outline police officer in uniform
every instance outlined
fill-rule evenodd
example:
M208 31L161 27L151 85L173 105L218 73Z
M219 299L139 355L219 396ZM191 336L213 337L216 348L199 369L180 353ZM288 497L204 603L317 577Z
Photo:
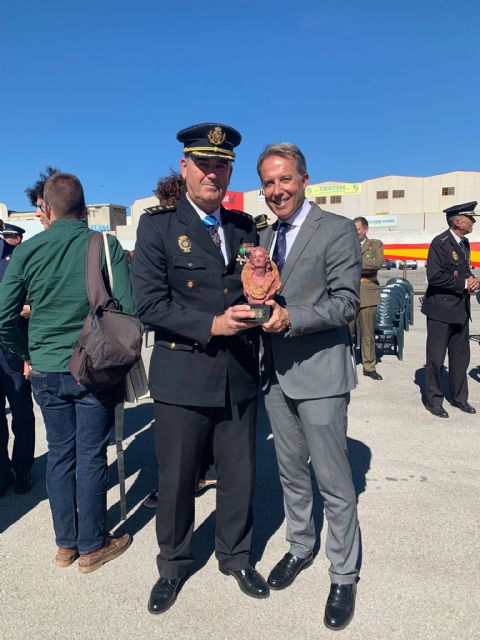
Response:
M384 379L376 370L375 329L376 310L380 300L380 287L378 279L378 271L382 265L384 253L383 244L380 240L367 238L369 227L367 219L363 217L358 217L353 219L361 246L362 260L360 288L360 306L358 315L361 337L361 352L364 375L378 381Z
M242 212L227 210L221 206L230 178L235 154L233 150L241 141L241 135L231 127L213 122L188 127L177 134L185 155L179 165L188 190L172 208L154 208L143 215L139 224L132 273L138 311L142 321L155 327L155 344L151 360L149 380L154 403L156 453L159 466L159 489L156 524L157 537L160 550L157 560L160 576L151 593L148 605L150 613L162 613L174 603L181 582L192 563L191 542L194 525L194 502L195 478L209 437L213 432L213 448L218 480L215 546L220 572L235 577L243 592L252 597L264 598L269 595L268 585L250 564L252 529L252 500L255 476L255 425L258 387L258 329L253 321L254 315L245 303L240 276L246 253L258 242L253 218Z
M30 383L24 376L24 361L12 352L0 347L0 497L4 496L10 486L14 483L14 491L18 494L27 493L32 487L31 470L34 459L35 431L35 423ZM0 232L0 281L2 280L15 247L21 243L25 229L9 223L4 223ZM11 461L8 454L8 446L9 434L6 413L6 399L9 403L12 419L12 431L14 435L13 453ZM27 321L25 316L20 326L20 330L27 331ZM28 310L25 306L22 315L28 315Z
M425 383L426 409L437 417L448 418L448 412L442 407L443 399L442 368L447 350L449 361L449 382L452 406L456 407L465 413L472 414L477 412L468 402L467 370L470 358L469 335L470 305L470 294L476 292L480 287L480 282L472 273L470 267L470 246L466 237L472 230L476 215L474 211L477 201L449 207L445 211L449 229L434 238L430 246L427 261L427 275L428 285L421 311L427 316L427 331Z

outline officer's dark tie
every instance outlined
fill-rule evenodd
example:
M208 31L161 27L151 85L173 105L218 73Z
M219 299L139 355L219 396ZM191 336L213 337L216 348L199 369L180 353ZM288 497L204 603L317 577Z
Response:
M469 259L468 258L468 249L465 240L462 238L459 243L459 245L468 264Z
M213 242L219 251L222 261L224 261L224 257L221 248L221 238L219 234L219 223L216 217L212 215L208 215L202 220Z
M277 223L277 233L276 242L272 258L276 265L280 273L281 273L285 263L286 257L286 234L292 225L286 222Z

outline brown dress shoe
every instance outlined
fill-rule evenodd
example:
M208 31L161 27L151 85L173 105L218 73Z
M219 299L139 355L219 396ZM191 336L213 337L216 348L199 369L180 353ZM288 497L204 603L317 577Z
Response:
M58 547L54 563L56 567L60 568L64 568L69 566L74 563L79 556L78 550L74 549L64 548Z
M130 545L132 540L130 534L126 533L123 535L115 538L112 534L108 534L104 546L88 554L80 555L78 566L79 572L84 573L92 572L101 567L105 563L118 557L127 550Z

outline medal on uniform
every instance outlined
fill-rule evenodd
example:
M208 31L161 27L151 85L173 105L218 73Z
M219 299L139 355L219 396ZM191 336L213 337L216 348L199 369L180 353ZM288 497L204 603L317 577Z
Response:
M239 264L244 265L248 261L251 250L254 248L254 243L242 243L239 248L236 260Z
M177 241L178 245L182 252L187 254L191 252L192 248L192 245L190 240L187 235L182 235L180 236L179 236Z

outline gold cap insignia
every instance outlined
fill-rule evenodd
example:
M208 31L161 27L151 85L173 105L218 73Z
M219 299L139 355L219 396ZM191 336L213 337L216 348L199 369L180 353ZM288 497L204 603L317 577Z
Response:
M211 144L216 145L223 144L226 138L226 135L222 128L218 126L215 127L209 132L207 136Z
M183 235L179 236L177 241L179 247L183 253L190 253L192 249L192 245L190 240L187 235Z
M453 250L452 253L452 258L457 261L458 261L459 257L458 253L457 252Z

